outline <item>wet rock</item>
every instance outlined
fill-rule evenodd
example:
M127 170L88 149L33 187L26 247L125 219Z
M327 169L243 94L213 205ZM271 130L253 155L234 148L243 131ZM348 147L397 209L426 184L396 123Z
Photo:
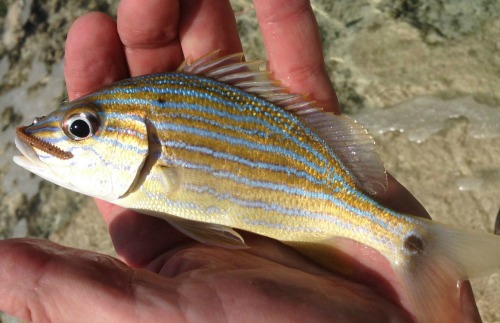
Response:
M382 1L378 8L389 8L393 16L397 19L403 19L409 22L425 36L435 33L440 36L452 39L458 39L466 35L472 34L482 28L483 24L489 20L500 17L500 2L495 0L477 0L473 1L459 0L400 0L398 1Z

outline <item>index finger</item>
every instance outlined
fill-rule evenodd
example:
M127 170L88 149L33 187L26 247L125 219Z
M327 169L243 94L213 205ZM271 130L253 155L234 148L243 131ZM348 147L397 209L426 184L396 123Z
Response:
M318 29L314 14L308 0L254 0L255 9L264 40L270 68L276 78L289 88L292 92L300 94L310 94L317 101L318 105L328 111L340 113L338 101L329 77L325 69L321 43Z

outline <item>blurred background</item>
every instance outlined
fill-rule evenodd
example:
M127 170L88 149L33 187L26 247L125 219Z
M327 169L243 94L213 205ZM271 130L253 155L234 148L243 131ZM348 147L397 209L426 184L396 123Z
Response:
M338 95L343 113L349 114L365 125L377 141L387 169L420 200L434 219L460 227L493 232L495 218L500 206L500 0L311 0L320 27L326 65ZM29 236L53 240L64 245L93 250L113 255L114 251L105 227L91 199L55 186L32 175L12 162L12 157L17 153L13 142L15 126L31 123L34 117L43 115L55 109L66 97L63 73L64 47L67 30L77 17L89 11L103 11L115 17L118 0L0 0L0 239ZM231 0L247 59L266 58L252 3L248 0ZM473 280L474 293L484 322L500 322L500 273ZM0 313L0 323L16 321Z

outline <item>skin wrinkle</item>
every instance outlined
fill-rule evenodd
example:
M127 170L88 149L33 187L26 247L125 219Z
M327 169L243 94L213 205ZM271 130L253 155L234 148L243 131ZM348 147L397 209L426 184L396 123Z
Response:
M27 317L27 321L32 322L36 321L35 320L33 316L33 313L36 313L38 317L39 316L43 316L47 322L48 320L48 318L46 313L45 306L36 306L42 309L40 314L39 312L38 314L38 309L35 311L32 310L33 305L28 304L31 300L30 298L25 308L25 312L26 312L25 316L21 316L23 317ZM38 293L36 289L34 291L34 295L35 293L37 299L39 299ZM39 303L39 301L36 302Z
M169 44L174 40L177 40L177 34L170 34L166 32L156 32L157 36L150 37L151 39L146 41L138 42L128 41L124 40L124 46L127 47L127 50L144 49L153 49L165 46ZM136 34L137 36L130 37L136 39L144 39L145 37L141 35L145 34L150 35L150 32L146 32L138 30L128 30L124 27L119 28L127 30L122 32L124 32L127 34Z
M138 300L139 298L138 294L137 289L140 285L137 278L138 271L134 270L131 270L131 274L129 279L128 282L128 287L125 293L130 296L132 300ZM140 321L141 317L143 317L142 315L142 311L139 309L143 308L143 303L138 301L133 301L133 305L134 307L133 311L134 315L135 316L134 321Z
M300 308L305 306L301 306L303 299L317 299L319 291L317 287L314 292L303 287L297 287L284 283L278 284L271 279L258 279L260 280L253 280L254 286L258 287L260 292L264 294L270 300L279 299L282 306L287 306L301 312L308 309L301 310ZM328 315L330 313L317 313L316 316L329 316L330 319L336 319ZM315 279L312 283L318 287L322 286L316 284ZM326 295L322 295L326 298L330 298ZM319 317L314 318L319 320ZM291 316L296 316L292 314Z
M179 22L178 17L179 5L177 4L176 8L171 8L167 11L162 11L161 8L156 9L157 6L147 6L133 7L134 11L130 12L130 6L127 6L127 1L122 1L119 5L117 14L118 18L118 33L123 44L130 49L148 49L162 47L177 39L178 35L177 31ZM155 8L154 10L163 14L162 16L152 15L148 12L141 11L142 8L147 9ZM147 17L147 19L129 19L130 15ZM158 3L161 7L163 0ZM171 5L178 2L170 2ZM136 24L137 20L142 23ZM170 22L166 25L164 21ZM163 28L158 28L158 26L163 26Z
M176 297L173 297L172 293L168 294L163 294L171 289L172 281L167 279L163 279L159 281L154 279L153 274L147 270L133 270L134 274L130 276L129 282L132 290L127 294L133 303L132 316L127 317L130 322L155 322L162 317L167 317L171 320L176 322L178 321L179 311L174 309L177 307L175 303ZM159 297L156 295L162 295L167 297ZM161 318L159 321L162 322Z
M309 2L299 1L286 1L287 6L282 7L287 10L282 10L277 12L270 10L261 12L264 17L265 15L264 23L270 25L280 25L285 21L294 18L294 16L300 16L309 14L309 11L312 10Z
M134 321L138 321L141 317L138 313L137 308L142 303L140 298L136 292L136 288L140 286L140 282L135 278L139 276L139 272L127 266L120 261L111 257L103 255L95 255L84 253L77 253L82 258L85 265L90 265L92 261L98 263L98 267L86 270L84 265L84 275L88 276L88 279L94 281L97 286L104 297L103 300L104 303L109 302L108 298L119 299L121 304L126 304L127 311L122 313L126 316L131 315L129 310L132 305L135 317ZM102 280L102 273L118 273L118 275L109 275L110 279ZM82 269L77 269L75 273L77 273Z
M58 262L58 258L60 258L60 254L54 253L55 249L48 251L46 245L44 249L45 256L49 256L49 258L45 260L41 268L37 268L37 271L43 274L36 275L36 279L30 284L30 288L35 293L34 302L32 297L28 298L33 301L34 305L28 305L27 308L29 315L29 321L35 322L44 321L51 321L48 309L50 307L47 301L50 295L44 295L44 288L46 281L51 279L46 277L50 270L51 265ZM32 310L33 306L38 308L34 311ZM36 317L33 317L33 312L36 312ZM57 306L57 301L52 304Z
M324 70L325 66L323 61L317 61L316 64L306 64L298 65L288 69L285 73L288 76L282 79L292 80L293 79L305 79L316 78L318 74L324 74ZM319 95L315 95L315 100L318 101L325 100ZM310 93L315 89L309 88L304 92ZM289 85L293 85L292 81Z
M175 254L181 250L188 248L195 244L192 241L188 242L183 242L176 244L178 245L173 245L158 252L158 256L154 258L143 267L167 277L173 277L176 276L172 274L172 268L167 268L169 267L168 262L171 259L171 255Z
M303 286L299 286L297 287L289 284L285 281L278 283L272 278L263 278L252 280L252 286L255 286L260 293L270 300L279 300L279 306L288 307L298 311L299 312L307 312L310 308L302 305L304 299L317 299L321 302L326 300L327 303L330 298L330 296L324 292L323 287L330 284L332 281L328 279L325 280L320 277L311 277L306 277L308 286L316 286L313 291ZM326 317L328 321L337 319L342 316L339 312L332 313L330 310L326 309L323 311L315 313L314 321L322 319ZM335 284L338 295L339 288L342 294L348 293L352 297L358 297L357 291L352 289L352 286L344 287L341 285ZM289 313L285 313L288 319L295 316L292 311ZM334 317L331 315L333 314L338 315Z
M228 311L227 307L224 304L226 303L223 301L223 297L221 295L221 290L218 288L216 286L213 282L210 281L208 284L214 292L214 293L216 297L216 301L218 305L218 307L222 309L222 315L224 318L224 322L229 322L229 318ZM220 318L221 317L216 318L219 320ZM228 305L230 305L229 302Z
M207 257L203 257L203 253L199 249L195 248L184 248L173 252L169 255L171 256L166 256L165 263L163 267L161 272L168 277L176 278L183 275L188 275L194 271L201 269L209 264Z
M192 306L190 300L193 297L188 293L190 290L190 285L194 285L198 282L190 276L190 279L182 279L178 285L176 291L178 296L177 299L177 308L179 308L180 315L182 315L184 322L190 322L193 321L189 319L188 313L194 313L191 309ZM200 290L200 287L196 287L197 290Z

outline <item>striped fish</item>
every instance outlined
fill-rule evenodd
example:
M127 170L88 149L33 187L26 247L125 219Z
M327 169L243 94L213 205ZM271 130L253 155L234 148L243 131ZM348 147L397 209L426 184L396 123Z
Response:
M351 239L373 248L387 258L402 285L405 296L402 300L420 322L456 322L458 317L446 317L452 308L460 315L457 282L472 276L500 268L500 237L476 232L468 232L393 211L377 203L373 196L384 192L387 187L386 173L371 138L362 126L347 117L325 112L304 96L291 94L258 68L259 62L244 62L242 53L219 58L215 51L191 63L185 62L176 72L141 76L120 81L79 99L65 104L48 116L35 119L31 126L17 128L16 144L23 155L14 158L17 164L46 179L69 189L167 220L178 229L195 239L207 244L229 248L245 248L244 240L233 228L244 230L280 240L330 268L334 268L335 244L342 239Z

